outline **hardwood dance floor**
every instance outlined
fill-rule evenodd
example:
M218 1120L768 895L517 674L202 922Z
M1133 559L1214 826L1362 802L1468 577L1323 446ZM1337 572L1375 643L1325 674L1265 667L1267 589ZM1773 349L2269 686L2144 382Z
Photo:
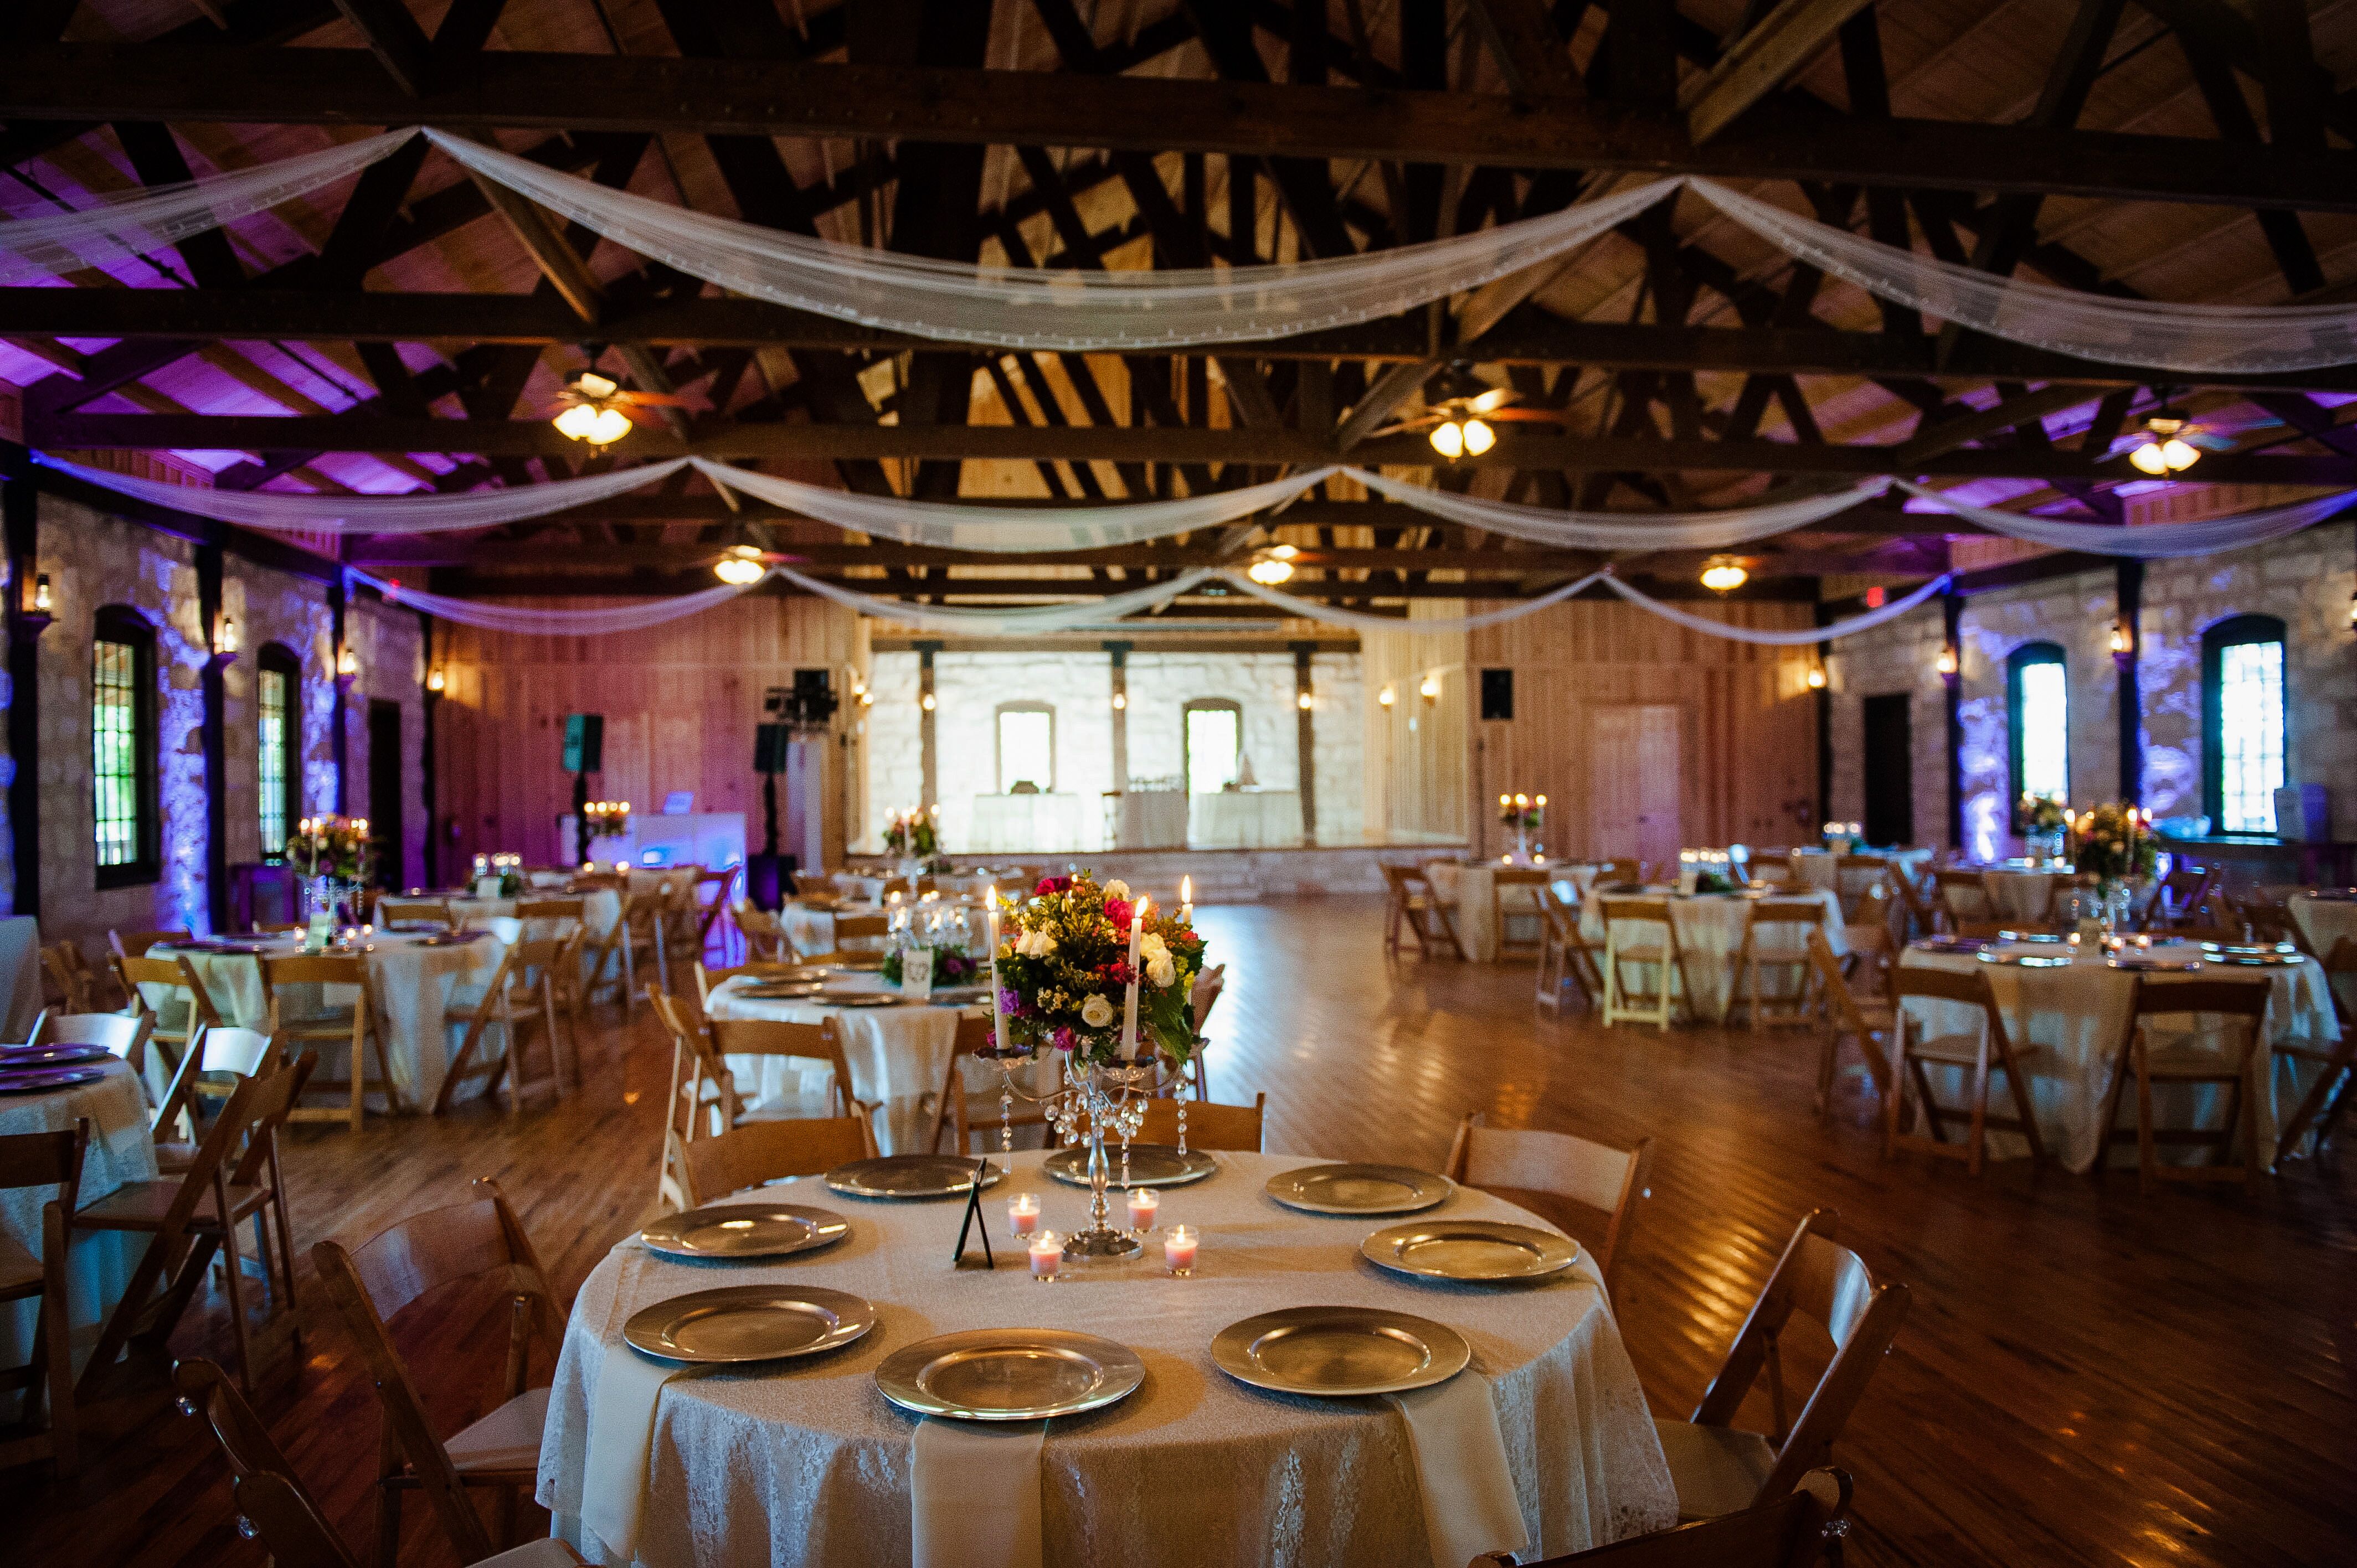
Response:
M1810 1113L1815 1040L1794 1031L1618 1028L1534 1013L1530 968L1383 962L1372 902L1333 900L1199 911L1232 983L1211 1027L1213 1098L1269 1093L1269 1148L1437 1165L1463 1111L1620 1142L1656 1137L1652 1194L1620 1275L1618 1318L1656 1410L1688 1413L1799 1216L1825 1205L1878 1274L1910 1284L1914 1307L1835 1456L1858 1480L1853 1561L1868 1563L2307 1564L2357 1562L2357 1183L2342 1162L2298 1163L2254 1199L2233 1189L2138 1198L2132 1172L2102 1182L2002 1164L1975 1182L1950 1163L1881 1160L1873 1104L1852 1080L1827 1122ZM608 1013L586 1046L586 1090L511 1126L491 1109L288 1138L288 1168L301 1248L328 1236L356 1243L402 1214L462 1198L470 1176L495 1176L516 1203L564 1298L650 1208L669 1053L644 1008L629 1032ZM206 1568L262 1561L230 1528L223 1467L209 1439L171 1412L154 1372L125 1367L85 1417L84 1474L62 1489L37 1467L0 1475L1 1562ZM366 1562L375 1403L350 1340L310 1277L303 1268L312 1325L299 1368L284 1353L265 1366L261 1408ZM503 1307L470 1299L425 1305L421 1328L442 1338L504 1342ZM452 1558L421 1504L411 1505L404 1562L440 1566ZM184 1324L175 1349L220 1355L226 1319ZM482 1380L438 1379L454 1425Z

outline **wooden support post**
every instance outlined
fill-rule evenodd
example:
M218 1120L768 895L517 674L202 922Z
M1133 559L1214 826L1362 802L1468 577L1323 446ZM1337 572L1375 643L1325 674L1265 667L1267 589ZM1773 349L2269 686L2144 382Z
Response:
M1102 645L1109 659L1111 715L1110 724L1112 764L1111 778L1114 790L1126 792L1129 779L1126 696L1126 659L1132 644L1125 640L1108 640Z
M940 641L927 640L915 644L920 659L920 724L921 770L920 809L931 809L938 801L936 715L932 706L935 689L935 656L942 647Z
M349 636L346 590L341 574L328 585L328 597L331 618L332 658L339 666L333 671L332 730L331 741L335 779L334 810L337 814L347 814L348 788L347 681L339 668Z
M1815 646L1815 664L1813 668L1822 682L1813 689L1814 720L1816 727L1816 819L1819 823L1833 820L1832 789L1834 743L1831 732L1833 705L1827 660L1833 649L1830 641L1821 640ZM1814 619L1818 626L1828 625L1834 618L1830 606L1821 603L1815 607ZM1864 814L1864 804L1861 800L1861 818Z
M442 886L438 869L440 828L437 813L436 759L436 719L443 693L434 685L437 668L434 645L435 620L422 610L418 614L421 631L424 671L421 697L422 729L421 743L421 789L425 825L421 874L425 887Z
M2116 694L2119 799L2131 806L2141 804L2144 755L2139 671L2141 643L2141 596L2146 564L2140 560L2123 558L2116 564L2116 625L2126 632L2126 648L2114 651L2114 659L2118 673Z
M219 632L222 613L223 553L219 544L202 544L194 551L199 613L199 629L208 655L199 674L202 710L200 739L206 787L206 866L209 917L212 934L225 934L231 928L226 827L225 672L232 655L221 652Z
M1965 602L1964 596L1951 589L1942 596L1945 645L1953 653L1958 668L1944 678L1945 749L1947 793L1947 830L1949 849L1961 850L1964 846L1964 819L1961 697L1962 668L1961 622Z
M0 483L0 524L4 524L7 569L5 614L11 692L7 725L13 771L8 787L15 884L13 912L21 916L40 913L40 767L38 650L39 635L48 623L48 616L31 608L31 586L38 578L38 489L27 480L16 479Z
M1315 771L1315 693L1311 661L1318 645L1309 641L1297 641L1291 645L1295 659L1297 716L1298 788L1305 845L1317 843Z

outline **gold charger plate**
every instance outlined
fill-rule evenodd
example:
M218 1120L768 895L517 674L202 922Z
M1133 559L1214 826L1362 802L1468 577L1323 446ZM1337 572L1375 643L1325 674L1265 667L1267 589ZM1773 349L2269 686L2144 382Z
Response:
M879 971L883 963L883 954L841 954L833 961L823 967L830 969L861 972Z
M2028 968L2067 968L2074 961L2065 953L2046 953L2002 952L1985 948L1976 957L1980 962Z
M743 1261L784 1256L824 1247L846 1237L851 1230L847 1220L827 1209L785 1204L750 1203L710 1206L665 1217L640 1231L641 1241L651 1251L676 1259Z
M1305 1166L1270 1177L1265 1187L1267 1195L1281 1206L1305 1212L1333 1215L1376 1215L1414 1213L1437 1206L1453 1193L1456 1185L1444 1176L1396 1165L1348 1163Z
M624 1340L640 1352L662 1360L699 1365L741 1364L813 1355L858 1340L875 1326L874 1306L862 1297L812 1285L742 1285L693 1293L651 1305L632 1316L625 1325Z
M1283 1392L1339 1398L1404 1391L1444 1382L1469 1364L1470 1349L1461 1336L1444 1325L1413 1315L1358 1306L1303 1306L1270 1312L1232 1324L1215 1336L1211 1346L1214 1362L1232 1378L1253 1386Z
M1205 1151L1189 1149L1182 1155L1175 1144L1133 1144L1129 1147L1128 1186L1135 1187L1160 1187L1188 1185L1216 1174L1220 1166ZM1072 1145L1049 1155L1041 1166L1052 1179L1076 1187L1089 1187L1086 1145ZM1121 1150L1116 1143L1105 1149L1111 1181L1119 1184L1122 1175Z
M974 1184L975 1161L945 1155L911 1154L882 1156L850 1163L827 1171L823 1178L829 1188L853 1196L889 1199L921 1199L966 1195ZM982 1184L985 1191L1004 1178L1002 1170L993 1164Z
M2107 958L2105 961L2108 968L2125 971L2159 972L2190 972L2203 969L2203 959L2137 955L2120 955Z
M838 1007L889 1007L902 1005L904 998L894 993L884 993L830 988L823 988L807 993L807 999L820 1005Z
M887 1358L874 1373L877 1389L894 1404L921 1414L982 1422L1028 1421L1076 1413L1106 1406L1125 1397L1142 1383L1145 1369L1139 1358L1125 1347L1092 1335L1052 1329L992 1328L943 1335L901 1348Z
M1567 1238L1532 1227L1498 1221L1438 1219L1394 1226L1370 1235L1361 1244L1361 1255L1385 1270L1423 1278L1470 1282L1518 1281L1548 1277L1572 1266L1578 1257L1578 1245Z
M737 985L731 994L750 999L777 1000L800 999L819 995L824 989L825 983L823 978L810 981L766 981Z

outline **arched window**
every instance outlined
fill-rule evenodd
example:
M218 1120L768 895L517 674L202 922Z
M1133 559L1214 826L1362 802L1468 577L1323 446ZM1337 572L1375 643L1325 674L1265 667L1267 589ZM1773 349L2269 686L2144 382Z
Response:
M2024 794L2070 800L2068 682L2064 650L2053 642L2035 642L2016 649L2007 659L2007 696L2013 796L2017 810Z
M2217 832L2271 833L2277 830L2273 794L2286 779L2285 621L2274 617L2242 614L2208 628L2202 638L2204 722L2204 808Z
M1191 793L1215 793L1237 779L1243 752L1242 705L1233 700L1209 698L1187 701L1182 707L1184 753L1188 790Z
M93 642L91 714L96 886L102 888L156 882L159 874L157 804L156 640L153 626L135 609L109 605L97 612Z
M262 854L272 856L282 854L290 827L300 816L301 668L299 659L285 646L272 642L260 650L257 662L258 761L258 808Z
M1026 792L1054 792L1056 782L1055 724L1053 706L1040 702L1017 701L999 703L996 711L996 783L999 793Z

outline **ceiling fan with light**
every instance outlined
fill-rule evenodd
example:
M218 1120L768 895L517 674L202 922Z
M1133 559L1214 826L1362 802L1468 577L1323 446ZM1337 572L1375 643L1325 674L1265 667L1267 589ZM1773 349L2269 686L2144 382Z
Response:
M1562 424L1559 412L1512 407L1522 395L1511 388L1494 385L1474 374L1469 363L1458 360L1439 371L1425 387L1425 411L1372 433L1377 435L1424 431L1434 450L1451 462L1464 456L1479 456L1491 449L1497 439L1497 424L1510 421Z
M570 438L601 449L624 437L635 425L629 410L638 407L687 407L689 402L680 395L625 390L619 381L595 369L602 349L592 348L587 367L569 377L554 408L553 422L556 429Z
M2282 426L2282 420L2270 416L2231 422L2189 417L2173 407L2168 389L2159 390L2160 406L2144 421L2144 429L2128 452L2128 462L2140 472L2154 478L2169 478L2188 470L2208 451L2233 450L2237 437L2254 430Z

